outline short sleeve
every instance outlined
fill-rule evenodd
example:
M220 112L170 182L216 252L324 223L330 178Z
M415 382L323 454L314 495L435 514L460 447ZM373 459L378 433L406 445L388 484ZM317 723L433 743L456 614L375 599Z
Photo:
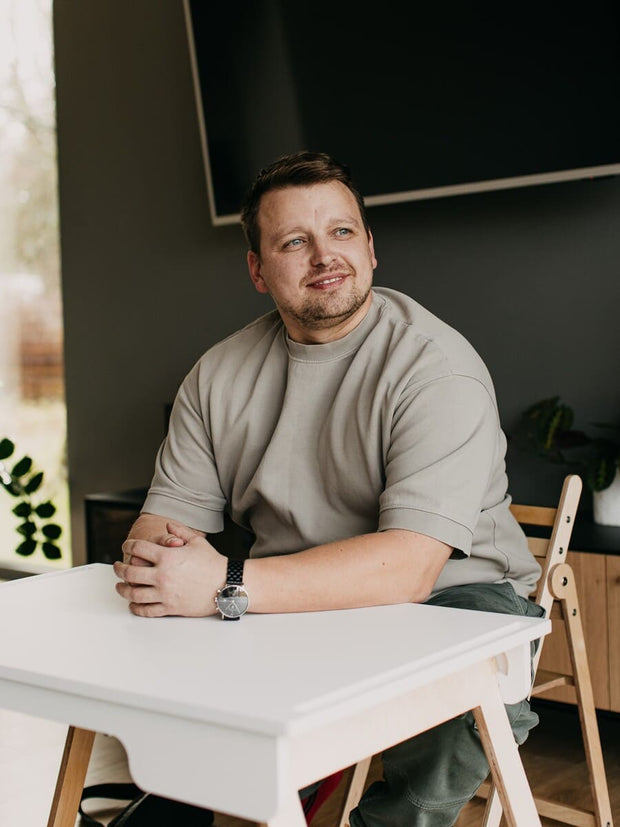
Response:
M395 408L386 458L386 482L380 501L379 530L402 528L425 534L452 546L455 550L454 557L470 554L474 531L497 459L501 434L495 402L484 385L471 377L448 375L423 385L406 389Z
M181 386L174 403L170 418L168 433L157 454L154 476L142 510L177 520L193 528L210 533L217 533L223 529L223 516L226 500L221 488L214 456L204 390L201 394L201 370L199 362L187 376Z

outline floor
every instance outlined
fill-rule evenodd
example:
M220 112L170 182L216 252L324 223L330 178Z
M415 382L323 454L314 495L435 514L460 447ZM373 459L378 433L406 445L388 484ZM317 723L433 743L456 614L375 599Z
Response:
M43 827L47 822L47 816L63 746L66 729L63 725L19 714L0 711L0 822L11 827ZM577 803L585 808L591 806L577 716L572 708L539 702L540 725L521 752L532 787L550 798L556 794L567 803ZM116 739L98 734L86 784L130 780L124 750ZM620 716L601 714L600 726L614 819L620 827ZM313 827L336 827L342 793L340 789L325 805L313 822ZM484 802L475 799L462 813L457 827L479 827ZM217 815L216 827L251 827L252 823L227 816ZM371 771L372 777L380 777L380 762L375 760ZM106 823L114 812L98 811L97 817ZM543 819L543 827L552 827L557 823Z

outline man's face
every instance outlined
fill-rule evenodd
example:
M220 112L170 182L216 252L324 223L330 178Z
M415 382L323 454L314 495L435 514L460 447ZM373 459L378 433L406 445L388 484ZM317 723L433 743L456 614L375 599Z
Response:
M270 294L292 339L303 343L324 343L340 338L352 330L366 314L372 301L370 293L373 271L376 266L372 236L366 233L356 200L348 188L338 181L269 191L261 199L258 217L260 232L260 255L248 252L248 264L252 280L258 292Z

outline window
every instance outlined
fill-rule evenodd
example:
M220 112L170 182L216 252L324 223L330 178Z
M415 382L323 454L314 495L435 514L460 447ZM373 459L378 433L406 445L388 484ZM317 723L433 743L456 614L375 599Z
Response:
M41 509L42 517L28 518L26 505L18 517L12 512L21 500L0 489L0 569L36 570L71 566L65 450L66 440L58 222L55 111L52 22L52 0L0 0L0 182L0 440L7 438L17 446L0 468L3 479L25 455L33 460L32 470L22 479L31 479L34 471L44 473L42 486L31 494L33 507L50 500L57 510L51 517L48 508ZM38 527L34 537L49 542L46 555L40 542L32 555L22 556L15 550L29 535L33 521ZM63 533L56 539L52 528L45 537L39 533L43 524L60 524ZM60 559L53 559L53 545L61 549Z

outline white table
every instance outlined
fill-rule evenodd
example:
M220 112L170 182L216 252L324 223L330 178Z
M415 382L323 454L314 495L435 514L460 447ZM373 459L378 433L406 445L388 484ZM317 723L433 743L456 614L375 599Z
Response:
M245 616L240 622L222 622L219 617L142 619L132 615L114 589L115 577L110 565L96 564L0 584L0 706L116 736L125 746L133 780L145 790L280 827L305 826L297 789L469 709L474 710L510 826L531 827L540 823L502 704L523 698L529 693L529 643L551 630L547 620L409 604L332 612Z

